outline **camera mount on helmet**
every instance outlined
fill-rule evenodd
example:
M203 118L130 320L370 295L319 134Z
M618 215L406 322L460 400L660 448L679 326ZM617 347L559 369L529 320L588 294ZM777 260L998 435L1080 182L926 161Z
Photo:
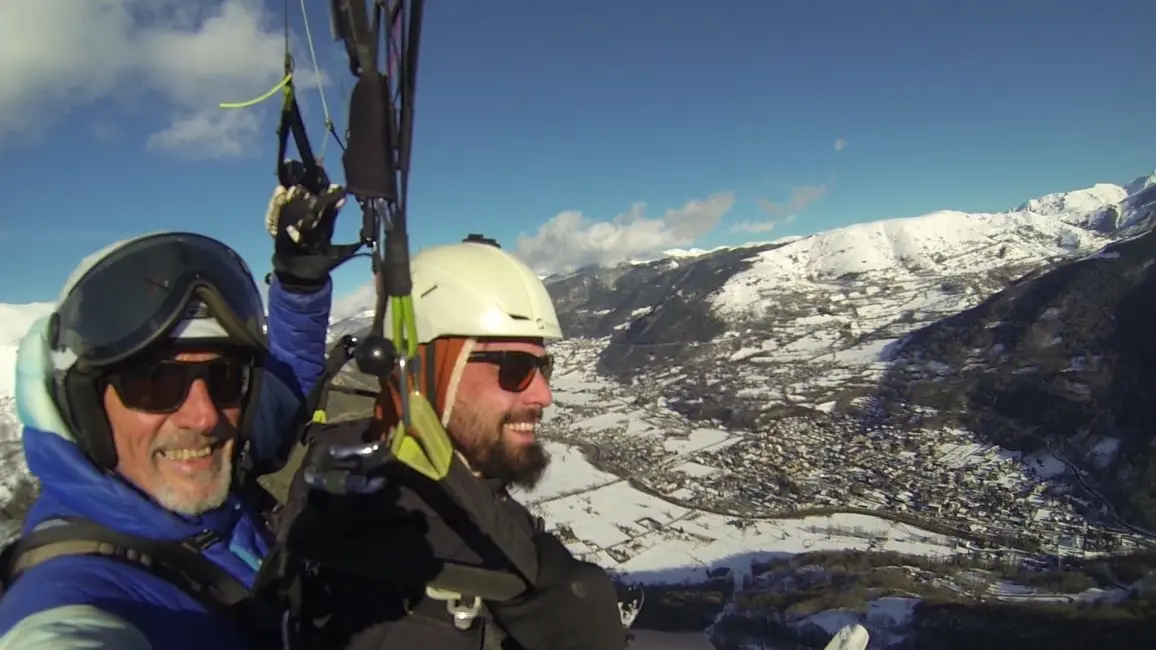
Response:
M486 237L479 233L470 233L462 241L466 243L477 243L489 245L497 248L501 248L500 244L495 239Z

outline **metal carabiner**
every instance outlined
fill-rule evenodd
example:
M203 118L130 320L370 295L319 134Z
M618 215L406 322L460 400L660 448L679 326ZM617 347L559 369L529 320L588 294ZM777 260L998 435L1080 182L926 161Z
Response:
M327 451L330 457L340 460L344 460L352 458L369 458L378 455L382 450L383 445L379 442L370 442L370 443L351 445L335 445L328 447Z
M404 355L399 355L396 363L399 371L399 378L402 421L407 428L412 428L412 415L410 403L410 381L411 377L407 374L409 370L409 365Z
M481 612L482 601L480 597L474 596L471 604L466 606L460 598L457 598L447 601L446 607L447 611L451 616L456 628L462 630L468 630L471 628Z

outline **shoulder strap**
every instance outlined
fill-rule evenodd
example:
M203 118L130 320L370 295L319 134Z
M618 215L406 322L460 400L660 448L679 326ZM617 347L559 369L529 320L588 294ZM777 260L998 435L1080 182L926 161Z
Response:
M203 555L203 551L221 539L214 531L205 531L187 539L176 541L158 540L122 533L87 520L70 520L55 526L32 531L11 543L0 553L0 582L6 591L24 572L51 559L72 555L97 555L128 563L150 572L180 588L207 608L225 613L254 624L275 625L276 612L253 599L250 589L216 563Z

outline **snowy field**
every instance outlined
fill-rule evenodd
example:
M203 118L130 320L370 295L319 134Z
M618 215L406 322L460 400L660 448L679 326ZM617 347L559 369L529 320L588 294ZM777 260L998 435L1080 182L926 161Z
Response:
M631 487L627 481L595 469L577 448L557 443L547 444L554 463L536 490L517 495L555 529L566 528L573 536L568 548L590 560L646 582L690 582L706 580L708 571L727 566L738 576L749 573L752 563L788 554L817 551L873 548L913 554L942 556L952 553L954 542L951 538L876 517L848 514L787 520L743 520L679 506ZM832 534L824 530L831 527L854 531L855 535ZM874 533L886 539L874 548L866 538Z
M787 554L827 550L874 548L914 554L939 556L953 553L954 539L876 517L848 514L797 519L761 520L715 514L677 504L632 487L628 476L618 476L595 468L578 446L554 441L545 443L553 463L536 489L515 495L568 539L570 549L591 561L648 582L693 582L707 579L707 572L727 566L736 577L749 573L752 563ZM560 363L554 380L555 406L547 410L546 421L579 441L624 447L651 443L662 456L662 465L693 480L718 474L719 468L694 461L694 455L741 441L742 436L718 429L690 425L658 403L644 410L632 405L622 387L598 375L586 358L592 351L577 343L560 346ZM884 540L873 547L868 538L874 533ZM850 531L851 535L830 534L830 527ZM669 435L677 428L684 429L679 436Z

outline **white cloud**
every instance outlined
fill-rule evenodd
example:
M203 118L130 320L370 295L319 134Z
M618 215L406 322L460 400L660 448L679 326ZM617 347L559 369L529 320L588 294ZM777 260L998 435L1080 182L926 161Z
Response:
M834 146L835 151L840 152L846 148L848 144L847 140L843 138L839 138L835 141Z
M536 270L543 273L568 271L591 264L612 265L633 259L657 254L666 249L688 246L715 228L720 220L733 206L735 198L732 192L720 192L703 199L692 200L680 208L667 210L661 218L644 217L645 203L635 203L629 211L609 221L591 221L578 210L560 213L539 227L535 236L518 235L515 253Z
M0 4L0 60L8 63L0 80L0 146L10 140L40 136L58 120L95 101L109 100L131 117L158 115L170 124L149 137L147 146L203 157L244 155L267 132L261 121L276 112L277 101L242 110L220 110L218 103L247 100L269 89L283 76L284 26L254 0L3 0ZM295 57L302 72L313 67L307 54ZM297 85L303 92L316 85L316 76L311 80L299 79ZM298 38L291 36L296 54Z
M166 128L149 136L146 147L150 150L165 150L178 151L195 158L217 158L240 157L244 155L261 122L254 113L239 111L195 111L178 117Z

